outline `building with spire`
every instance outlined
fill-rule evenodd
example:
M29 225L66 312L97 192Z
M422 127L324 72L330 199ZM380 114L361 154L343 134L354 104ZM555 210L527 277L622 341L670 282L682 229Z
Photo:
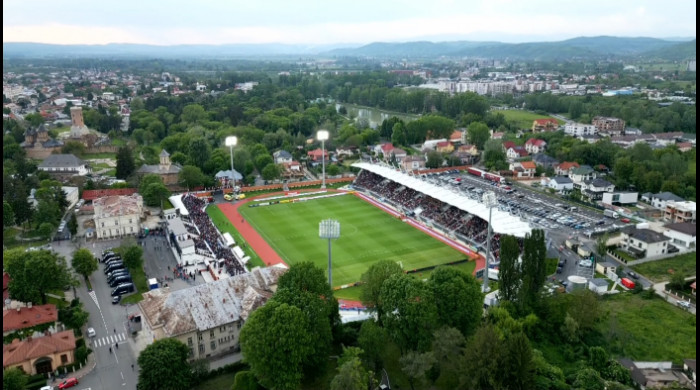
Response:
M162 177L164 185L176 185L178 182L178 175L182 168L179 164L173 164L170 159L170 155L164 148L159 156L161 162L157 165L142 165L137 171L137 175L144 176L148 174L156 174Z
M55 152L59 152L64 144L60 141L53 139L49 136L48 130L44 124L42 124L36 128L31 127L26 130L24 135L26 140L19 145L26 150L28 158L40 159L44 159Z

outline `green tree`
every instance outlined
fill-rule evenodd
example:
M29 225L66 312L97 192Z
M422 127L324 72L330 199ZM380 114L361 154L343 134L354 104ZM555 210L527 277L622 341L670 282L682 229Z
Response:
M126 179L134 172L136 168L131 148L127 146L119 147L116 158L117 162L116 169L116 174L115 174L118 179Z
M686 275L681 272L675 272L671 277L669 282L667 284L667 288L673 291L679 291L684 289L686 284L685 276Z
M607 253L607 243L609 238L610 237L606 234L596 239L596 245L595 245L597 256L598 254L598 262L605 261L605 260Z
M538 390L566 390L570 388L566 383L562 369L548 363L540 351L534 349L532 361L534 374L534 379L533 389Z
M75 271L79 274L83 275L86 280L90 274L91 274L98 269L98 264L97 260L89 250L82 247L73 254L72 266Z
M261 174L264 180L274 180L279 178L280 174L280 167L276 164L274 162L266 165L262 170ZM337 166L333 165L331 166L335 168L337 172ZM329 172L330 175L330 166L328 170Z
M34 218L34 222L39 226L46 223L52 225L53 228L58 225L62 214L57 202L50 200L41 199L38 202L36 213ZM50 236L51 231L48 231Z
M454 268L446 267L439 267L432 272L428 281L428 285L432 290L438 313L438 322L443 325L456 328L466 336L470 335L475 331L481 320L483 312L483 294L481 290L481 286L474 277Z
M437 382L448 388L457 388L459 384L459 377L460 365L466 343L465 337L458 329L449 327L442 327L434 332L434 339L432 345L432 352L439 366L440 371L440 375Z
M423 282L406 274L395 274L388 278L383 284L380 291L380 300L382 304L382 309L385 329L402 351L415 350L427 351L432 341L432 334L437 324L438 316L434 298L431 289Z
M199 187L204 185L206 178L201 169L196 166L189 165L185 165L181 170L178 176L179 182L182 185L188 188L194 188Z
M78 298L71 300L71 305L67 307L60 307L58 311L58 320L64 324L68 327L72 329L78 330L82 328L87 322L89 318L89 313L84 310L82 302Z
M391 138L393 145L398 146L407 144L406 133L405 126L403 122L399 122L394 125L392 129Z
M507 353L503 355L503 360L501 366L503 378L508 385L508 389L517 390L531 390L534 382L534 366L532 360L532 349L526 335L522 332L517 332L507 336L505 340L504 347Z
M143 264L143 250L141 246L135 245L131 245L124 248L119 248L119 250L122 255L124 260L124 264L130 269L139 269Z
M367 374L360 359L355 357L341 364L338 368L338 374L333 379L331 383L331 390L365 390L367 387Z
M479 328L468 344L465 350L465 359L463 360L462 373L460 378L461 388L476 389L501 389L502 382L500 364L506 351L500 338L493 325L486 325Z
M308 333L308 320L302 311L297 307L277 302L273 300L253 312L241 330L240 337L242 354L261 385L267 388L277 390L296 390L302 378L302 366L306 359L312 352L313 335Z
M234 382L230 390L256 390L260 389L254 374L251 372L246 370L237 372L234 378Z
M145 201L146 205L154 207L161 206L163 201L167 200L171 194L170 190L162 183L151 183L147 185L141 193Z
M327 175L333 177L331 176L336 176L340 174L340 168L335 164L330 164L326 169ZM264 177L264 172L263 175Z
M490 132L488 127L485 123L481 122L473 122L469 124L467 130L468 138L470 143L476 146L478 150L484 150L485 143L490 137Z
M191 372L187 361L189 353L189 348L183 343L176 339L170 338L165 338L156 341L146 347L140 354L138 358L138 364L140 368L137 387L138 390L186 390L191 388Z
M188 152L189 159L192 163L192 164L201 169L204 169L206 163L210 160L211 156L211 147L206 139L202 137L197 137L189 141Z
M47 239L51 238L52 235L54 231L55 227L52 223L46 222L42 222L37 229L43 238Z
M9 368L3 371L3 390L24 390L26 385L28 381L28 376L24 372L17 368Z
M196 104L189 104L183 108L181 116L182 122L193 125L194 124L198 124L205 121L207 118L207 113L202 105Z
M443 161L443 157L442 156L439 152L435 151L429 151L427 155L426 167L431 169L438 168L442 165Z
M38 127L39 126L45 122L45 120L41 114L37 113L31 113L26 115L25 115L24 119L28 122L29 122L30 126L34 127Z
M73 237L77 234L78 225L77 218L75 214L76 213L72 213L67 225L70 232Z
M254 161L254 165L257 170L261 172L264 168L270 164L273 164L274 162L273 158L268 154L263 154L257 156Z
M367 362L367 364L374 368L374 371L377 372L381 366L383 359L387 337L386 331L380 326L372 320L367 320L362 323L358 338L358 343L364 352L364 358Z
M3 251L3 266L10 276L9 293L15 299L19 301L46 304L46 292L62 289L73 282L67 267L65 259L54 253L44 250L26 252L20 248Z
M7 201L3 201L3 227L6 228L11 227L15 225L15 217L14 212L11 205Z
M576 373L575 379L572 386L576 389L595 390L606 390L605 381L602 379L597 371L591 368L583 368Z
M518 292L520 288L521 278L521 274L518 262L520 254L520 250L518 242L516 238L509 235L501 236L500 264L499 265L499 295L501 300L512 302L517 302Z
M412 390L415 390L415 383L421 383L425 378L426 373L436 364L436 360L431 352L422 353L414 351L411 351L400 357L399 361L401 365L401 370L408 378Z
M389 260L381 260L371 265L361 276L360 299L364 305L377 314L378 324L382 326L382 304L380 300L380 294L382 283L392 275L404 273L402 269L396 262Z
M546 245L543 230L535 229L524 240L524 245L522 259L522 286L520 291L521 299L521 303L527 307L532 307L536 301L543 286L546 278L545 264L546 260Z
M489 139L484 146L484 155L483 162L487 169L492 170L500 170L505 169L509 166L506 161L506 154L503 150L502 143L500 140Z

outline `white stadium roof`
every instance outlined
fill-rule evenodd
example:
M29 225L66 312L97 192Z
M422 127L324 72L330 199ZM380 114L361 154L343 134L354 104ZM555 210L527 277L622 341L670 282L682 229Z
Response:
M432 197L442 202L450 205L474 215L486 221L489 221L489 210L478 201L470 198L449 188L438 186L402 172L388 166L373 164L362 162L353 163L352 166L363 169L389 179L402 185ZM512 235L518 237L525 237L525 235L531 233L531 229L528 223L522 221L506 212L501 211L495 206L492 212L492 228L495 233Z

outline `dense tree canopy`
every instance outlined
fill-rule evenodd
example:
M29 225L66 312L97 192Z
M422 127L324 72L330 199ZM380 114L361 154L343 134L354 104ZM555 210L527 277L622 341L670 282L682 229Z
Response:
M191 389L190 379L191 373L187 360L189 355L189 348L177 339L169 338L165 338L156 341L146 347L140 354L138 358L139 374L137 389L142 390L180 390Z
M60 290L73 283L67 267L65 259L52 252L44 250L26 252L21 248L3 251L3 266L11 278L9 289L10 295L16 300L38 304L46 304L46 293L53 290Z

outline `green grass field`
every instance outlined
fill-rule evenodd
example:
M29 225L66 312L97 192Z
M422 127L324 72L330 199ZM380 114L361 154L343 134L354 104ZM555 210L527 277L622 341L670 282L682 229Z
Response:
M404 269L408 270L454 262L466 258L467 256L432 237L400 221L381 210L351 195L347 195L298 203L282 204L256 208L242 207L239 211L288 264L292 264L310 260L323 269L327 268L327 242L318 237L318 227L321 220L330 218L338 220L341 226L340 238L332 242L333 272L333 284L337 286L357 282L364 271L375 261L385 259L401 262Z
M213 206L211 207L207 207L206 211L210 218L219 231L223 233L227 232L231 234L237 244L246 243L246 242L238 231L233 226L228 219L219 208ZM247 244L246 254L251 257L248 264L249 269L259 266L261 267L265 267L264 263L257 253L253 251L251 246Z
M658 282L670 280L672 273L680 272L687 277L696 275L696 252L679 255L668 259L645 263L630 267L636 272L646 277L655 282Z
M510 122L514 122L518 128L523 129L531 129L534 119L556 119L549 116L544 115L540 115L532 112L520 110L492 110L492 112L497 113L503 114L506 120ZM557 120L562 125L565 121Z

